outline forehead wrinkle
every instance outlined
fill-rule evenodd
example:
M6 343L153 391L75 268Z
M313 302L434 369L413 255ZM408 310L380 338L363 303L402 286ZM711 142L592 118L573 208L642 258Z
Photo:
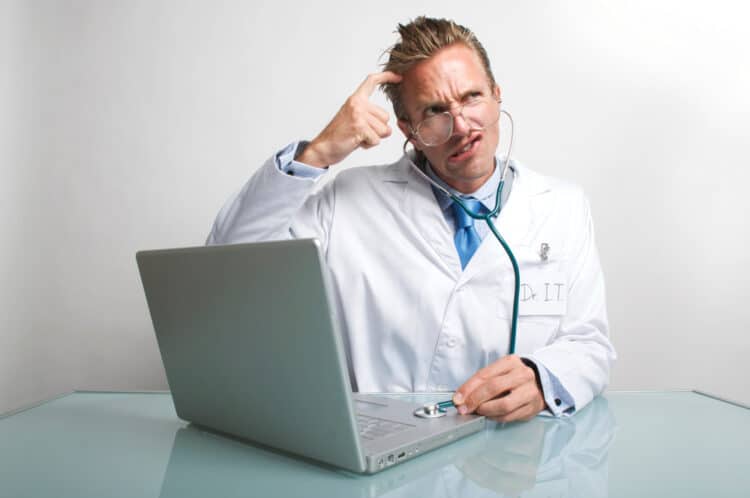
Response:
M486 84L487 76L479 58L473 50L463 46L448 47L429 59L415 66L405 75L411 82L414 110L419 114L426 106L437 104L450 104L460 101L469 90L480 89ZM470 53L469 59L460 56L455 52L464 50Z
M457 61L453 60L443 66L433 65L430 71L428 71L416 86L416 97L419 102L429 102L450 103L454 101L459 101L468 88L472 87L475 84L467 76L467 72L464 65Z

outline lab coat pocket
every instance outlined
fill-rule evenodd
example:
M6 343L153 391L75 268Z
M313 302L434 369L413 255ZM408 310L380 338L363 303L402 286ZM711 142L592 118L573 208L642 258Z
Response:
M538 252L527 247L516 250L515 255L520 269L519 313L516 338L516 354L529 354L550 343L558 331L561 321L567 310L567 278L561 269L565 267L562 261L550 256L542 258ZM514 277L511 270L502 279L498 309L499 316L507 321L509 328L511 323L514 292Z
M519 317L528 317L532 321L540 321L539 317L560 317L567 312L567 297L568 285L566 275L562 270L564 262L552 258L542 259L539 254L527 247L518 249L515 254L519 266L520 276L519 303ZM502 279L500 292L501 302L498 308L499 315L504 318L510 319L512 312L515 283L513 272L509 271Z

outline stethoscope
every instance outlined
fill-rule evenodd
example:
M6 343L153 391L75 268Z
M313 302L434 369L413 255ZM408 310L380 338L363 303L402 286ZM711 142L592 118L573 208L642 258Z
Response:
M505 181L505 176L508 169L513 143L514 123L511 114L503 109L499 112L507 116L511 124L509 143L496 193L496 199L494 208L486 214L477 214L470 210L460 197L450 192L427 175L411 158L406 149L408 139L404 145L404 152L413 170L434 187L449 197L462 208L465 213L475 220L481 220L485 221L493 234L502 246L512 265L514 273L514 294L509 347L509 354L515 353L520 287L520 273L517 261L509 246L497 229L492 219L500 213L501 201L501 196ZM425 405L415 411L414 415L424 418L435 418L445 416L447 408L454 406L452 399L438 403Z

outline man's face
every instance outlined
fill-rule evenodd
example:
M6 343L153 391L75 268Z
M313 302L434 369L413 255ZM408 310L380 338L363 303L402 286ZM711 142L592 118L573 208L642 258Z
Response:
M499 124L495 122L483 130L472 129L463 118L457 117L459 108L464 103L480 96L497 101L500 95L499 87L492 88L487 74L477 54L464 44L458 43L442 49L432 57L415 65L402 76L401 91L402 102L411 123L399 119L399 127L415 148L424 153L436 174L452 187L463 193L475 192L494 172L494 156L499 142ZM427 117L449 109L454 115L453 134L446 143L436 146L427 146L414 137L410 130Z

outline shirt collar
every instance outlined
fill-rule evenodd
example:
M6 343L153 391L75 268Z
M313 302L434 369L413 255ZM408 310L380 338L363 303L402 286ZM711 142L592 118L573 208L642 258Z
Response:
M497 188L500 181L501 168L497 166L498 162L495 158L495 168L491 176L479 189L472 193L468 194L464 194L459 192L445 183L434 171L428 161L425 161L425 173L434 181L452 194L462 198L474 197L478 200L490 211L495 207ZM453 201L448 195L434 186L431 186L440 207L442 211L449 209ZM506 184L503 190L509 189L508 181L506 176ZM511 170L507 176L513 176Z

